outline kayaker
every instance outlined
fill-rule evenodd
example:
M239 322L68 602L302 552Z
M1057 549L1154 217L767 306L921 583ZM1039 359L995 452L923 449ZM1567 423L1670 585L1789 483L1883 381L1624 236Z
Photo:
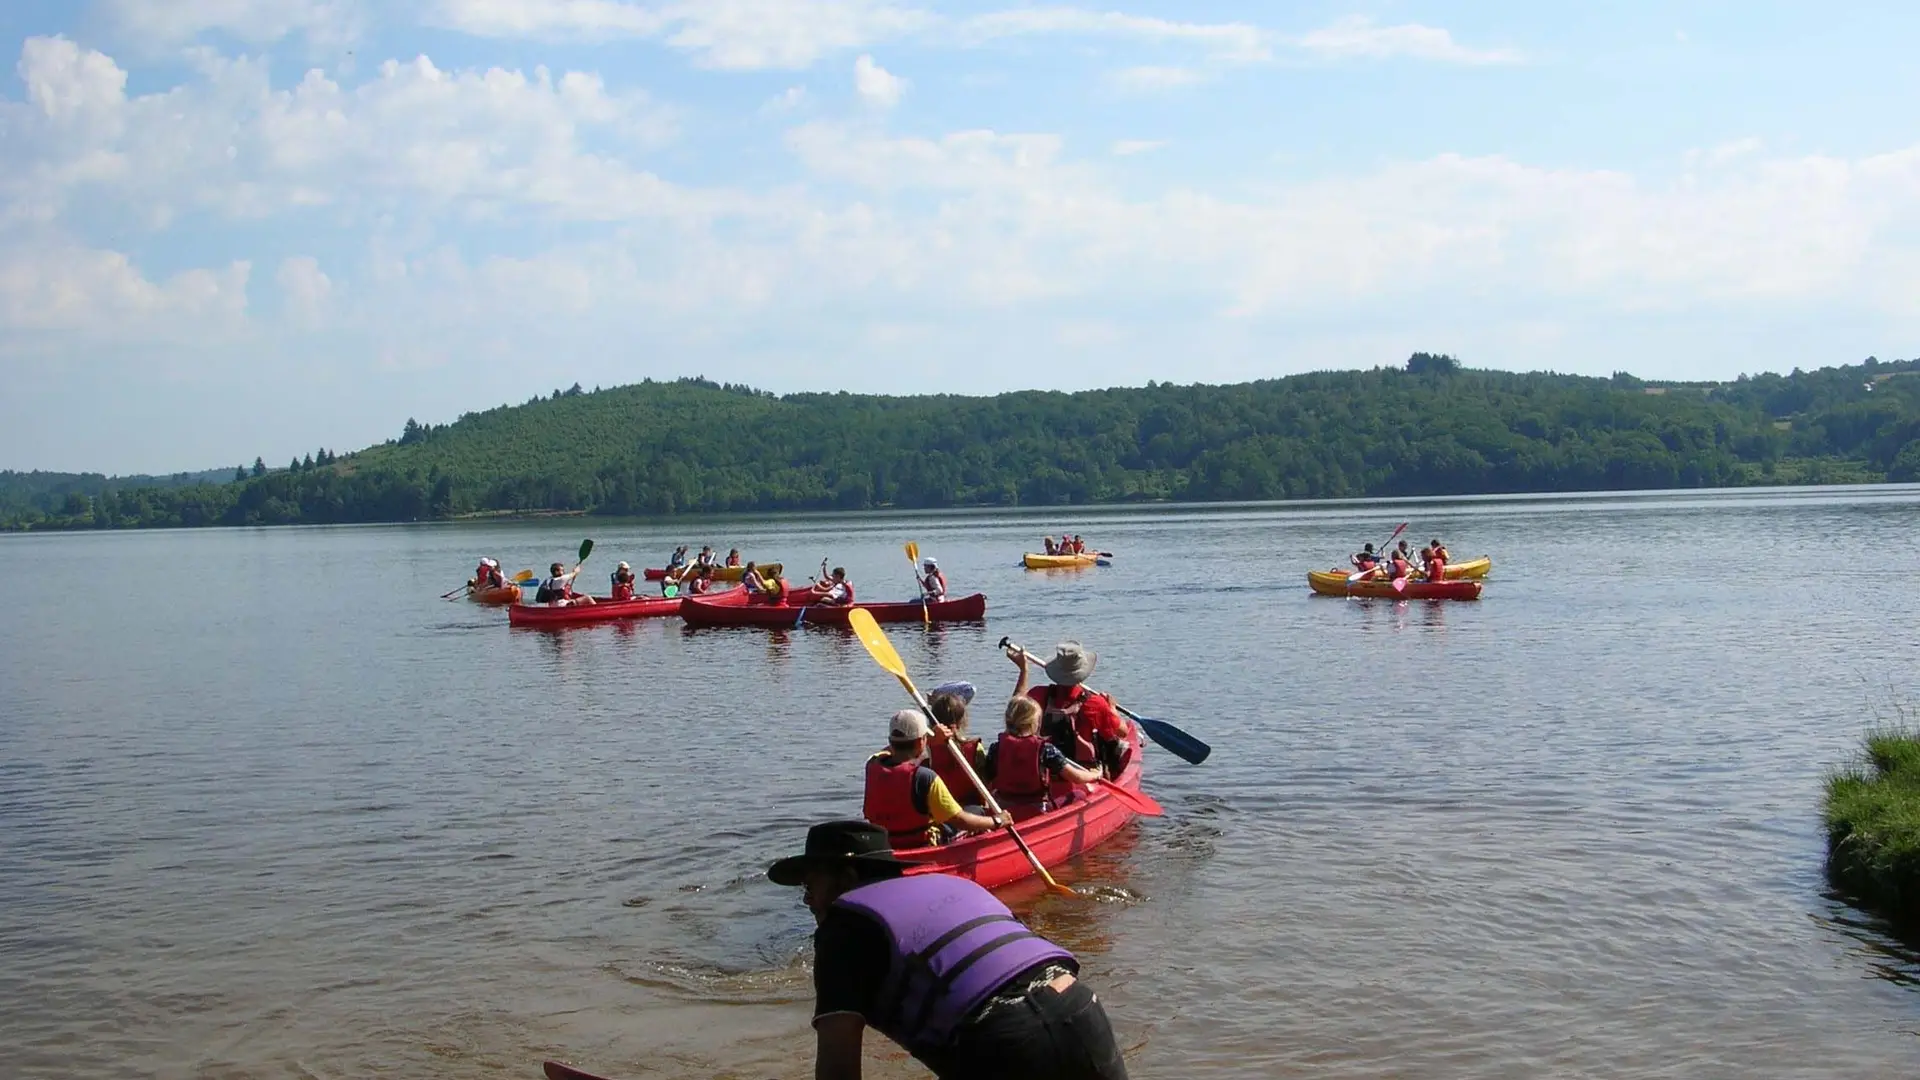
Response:
M1411 571L1411 564L1406 552L1397 549L1390 552L1386 567L1389 577L1395 580L1408 577Z
M711 564L699 568L688 584L688 591L693 595L703 595L710 592L713 580L714 568Z
M742 573L742 585L749 590L749 596L755 602L770 605L784 604L786 600L786 588L783 580L777 576L767 577L760 574L755 562L747 562Z
M1018 822L1049 810L1049 791L1062 783L1087 785L1099 780L1100 772L1070 762L1056 745L1041 735L1042 708L1031 697L1015 696L1006 705L1005 730L987 750L984 768L977 771L992 789L998 803Z
M1084 554L1086 549L1083 539L1079 534L1075 534L1072 541L1072 554Z
M848 581L844 567L834 567L830 576L817 581L813 587L814 596L812 603L825 606L851 606L854 601L854 592L852 584Z
M866 763L863 817L886 830L893 848L914 848L939 843L948 828L973 832L987 831L1007 822L964 811L935 770L926 763L930 731L926 716L914 708L895 713L890 722L888 748L871 756Z
M986 756L981 739L969 737L968 706L974 695L974 687L968 683L956 683L938 688L928 694L927 702L932 710L933 723L929 755L932 766L955 799L965 807L984 806L986 801L954 757L950 744L957 739L968 762L978 774L985 767Z
M1351 557L1352 564L1357 570L1366 571L1373 571L1378 565L1380 560L1374 551L1374 547L1370 542L1365 544L1362 552Z
M935 556L925 556L922 560L922 572L920 580L923 597L930 602L942 601L947 595L947 582L943 573L939 570Z
M1041 734L1053 742L1070 761L1088 768L1104 769L1109 777L1120 775L1130 755L1127 726L1123 724L1108 697L1088 691L1084 685L1097 663L1097 654L1074 641L1059 642L1054 655L1042 665L1051 684L1029 688L1029 667L1025 651L1009 649L1009 655L1021 672L1012 697L1029 697L1042 707ZM1072 785L1056 782L1049 796L1056 807L1073 796Z
M471 586L475 591L502 588L505 583L498 561L490 557L481 557Z
M611 575L611 596L614 601L625 601L634 599L636 578L629 564L623 561Z
M733 567L740 567L742 564L742 557L739 549L735 548L730 550L726 558L725 565L730 568Z
M1425 553L1427 569L1427 577L1429 581L1437 581L1444 580L1445 574L1445 568L1449 560L1446 548L1440 544L1436 537L1430 541Z
M902 875L906 864L889 850L884 831L862 821L834 821L809 828L803 854L779 860L766 873L776 885L803 887L803 901L817 920L813 938L817 1080L860 1080L865 1029L870 1027L899 1045L943 1080L1125 1080L1127 1072L1107 1015L1094 992L1078 978L1079 962L1067 951L1026 929L994 895L973 882L947 874ZM902 942L931 943L931 950L903 955ZM907 1015L905 1003L920 1005Z
M591 605L594 601L591 596L573 593L572 583L577 571L567 572L562 563L554 562L550 568L550 577L542 582L536 591L536 603L557 606Z
M712 547L704 545L694 560L693 566L696 570L712 566L716 557Z
M1044 553L1050 556L1059 554L1055 544L1051 536L1043 537Z
M670 571L686 564L687 545L681 545L674 550L668 561L666 569Z

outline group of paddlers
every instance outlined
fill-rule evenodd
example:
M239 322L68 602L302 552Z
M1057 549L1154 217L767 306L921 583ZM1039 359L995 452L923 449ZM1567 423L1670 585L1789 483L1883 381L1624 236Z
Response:
M1005 711L1005 728L990 746L968 735L968 709L975 691L969 683L947 683L928 695L931 717L915 709L893 714L886 748L865 763L864 821L838 821L815 826L807 833L805 853L775 862L767 874L775 883L803 887L803 900L814 914L816 1078L859 1080L864 1030L871 1026L948 1080L1125 1080L1126 1066L1099 998L1080 979L1073 954L1027 929L990 892L970 880L941 873L903 874L908 865L892 852L936 844L1033 816L1079 799L1078 788L1124 771L1134 750L1112 702L1084 686L1098 656L1070 640L1042 665L1049 683L1031 687L1028 655L1013 648L1007 653L1021 671ZM1002 809L994 816L950 748L957 744Z
M1449 560L1447 549L1435 538L1415 556L1406 540L1400 540L1395 547L1376 554L1373 543L1367 543L1361 552L1352 556L1350 560L1356 572L1354 576L1360 580L1382 579L1395 580L1411 577L1429 581L1444 581L1446 566Z
M937 688L928 696L931 717L916 709L897 712L891 719L887 748L867 759L863 816L886 831L894 848L916 848L941 843L965 833L982 832L1069 804L1082 786L1120 775L1130 759L1129 728L1119 717L1111 701L1083 686L1097 659L1096 654L1071 641L1061 643L1043 667L1050 684L1030 687L1029 657L1022 651L1008 651L1021 674L1004 711L1004 729L991 745L969 735L969 706L974 694L971 684L957 683ZM956 743L976 776L989 787L1008 819L997 821L983 810L988 804L949 746Z
M1063 532L1061 539L1057 542L1050 536L1043 537L1043 543L1045 554L1050 555L1066 555L1085 554L1087 549L1082 538L1077 534L1070 535Z

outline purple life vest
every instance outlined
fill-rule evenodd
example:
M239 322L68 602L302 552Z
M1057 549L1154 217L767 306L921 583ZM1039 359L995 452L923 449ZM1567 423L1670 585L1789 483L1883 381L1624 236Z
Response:
M887 933L891 948L888 974L876 998L879 1015L867 1017L868 1024L913 1053L946 1047L962 1020L1017 975L1045 962L1060 961L1077 970L1072 954L1027 929L990 892L970 881L945 874L927 874L866 884L844 894L833 903L873 918Z

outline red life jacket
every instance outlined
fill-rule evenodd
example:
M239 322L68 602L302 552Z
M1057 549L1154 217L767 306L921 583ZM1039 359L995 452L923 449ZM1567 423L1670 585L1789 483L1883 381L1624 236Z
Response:
M1402 558L1396 554L1391 560L1392 572L1392 577L1396 578L1407 577L1409 570L1409 564Z
M1089 768L1099 769L1099 756L1090 721L1086 719L1080 705L1088 695L1082 687L1065 687L1050 685L1044 689L1042 730L1048 732L1061 750L1071 761ZM1063 776L1049 779L1049 796L1051 804L1056 808L1071 800L1074 794L1074 784Z
M1018 736L1003 732L996 741L994 792L1002 807L1019 820L1047 810L1050 779L1044 770L1042 755L1046 741L1041 735Z
M984 800L959 764L954 758L952 750L945 746L934 748L932 760L934 770L944 783L955 800L963 805L968 804L984 805ZM981 744L981 739L968 739L960 742L961 750L970 766L978 762L978 750Z
M612 588L612 600L617 601L624 601L634 599L634 587L632 582L616 582Z
M1427 563L1427 576L1430 581L1444 581L1446 562L1444 557L1437 552L1429 556Z
M915 777L922 765L912 760L887 765L882 754L868 759L865 772L865 793L863 803L863 816L870 822L888 831L891 846L898 849L927 846L933 822L929 814L915 809L912 797Z

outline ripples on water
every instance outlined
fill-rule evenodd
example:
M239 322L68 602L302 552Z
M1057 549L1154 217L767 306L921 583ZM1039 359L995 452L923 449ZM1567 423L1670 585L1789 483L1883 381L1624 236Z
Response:
M893 638L923 681L970 677L993 704L1015 675L992 643L1080 637L1102 653L1097 682L1143 712L1177 721L1217 747L1198 769L1151 750L1147 784L1169 813L1128 830L1060 875L1089 895L1073 902L1024 885L1004 894L1038 929L1080 952L1140 1076L1914 1076L1920 1069L1920 959L1824 890L1817 811L1823 771L1850 754L1874 701L1912 688L1916 489L1095 512L1072 523L1120 558L1096 572L1027 574L1012 565L1060 513L684 523L279 530L0 539L0 570L23 582L59 567L59 589L21 591L0 651L0 1071L28 1077L531 1077L545 1055L632 1076L800 1076L810 1068L808 914L760 873L819 819L858 813L859 766L899 695L851 637L835 632L689 631L671 620L553 633L508 631L502 613L434 600L485 552L533 568L595 535L589 575L708 537L804 568L826 553L880 598L911 587L899 544L918 539L961 588L989 592L988 625L898 629ZM1310 598L1299 576L1403 521L1497 567L1481 604L1406 604ZM874 1075L919 1075L897 1050L873 1048Z

